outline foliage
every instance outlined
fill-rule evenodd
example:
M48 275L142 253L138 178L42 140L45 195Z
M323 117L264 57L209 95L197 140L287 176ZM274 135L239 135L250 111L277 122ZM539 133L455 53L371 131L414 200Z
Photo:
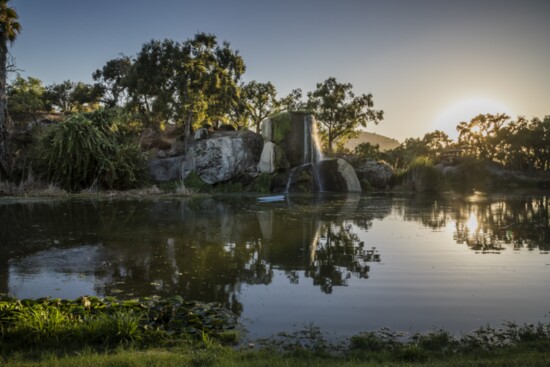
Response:
M10 173L10 166L8 148L7 124L8 120L7 99L7 88L6 81L8 65L8 44L13 44L21 30L21 25L18 20L18 15L15 9L8 6L9 0L0 0L0 181L8 177Z
M197 339L210 334L214 335L236 328L236 318L231 312L214 303L205 304L194 301L187 301L177 296L168 299L148 298L129 300L120 300L110 297L103 299L95 297L82 297L76 300L66 300L45 298L36 300L20 300L8 298L0 298L0 341L4 348L16 349L41 346L59 346L69 344L81 347L88 345L109 345L146 340L151 337L164 339L190 337ZM232 340L227 335L225 339Z
M205 123L216 125L228 119L228 113L237 102L240 95L239 81L245 69L244 61L237 52L232 50L226 41L220 46L213 34L198 33L194 38L181 43L170 40L152 41L143 45L121 83L124 87L129 99L128 108L140 113L146 124L159 130L161 125L167 122L173 122L184 126L185 135L188 136L193 128Z
M457 130L459 133L458 142L467 146L468 148L475 157L482 160L495 160L499 158L499 152L502 151L503 139L503 128L510 116L503 114L480 114L472 119L468 122L462 122L457 125Z
M125 81L132 66L132 60L126 56L122 56L120 57L109 61L100 69L96 70L93 74L93 79L99 83L100 87L104 92L102 97L102 101L107 109L119 106L125 99L125 90L126 88Z
M81 82L74 82L67 80L61 83L57 83L47 86L45 93L43 94L46 102L46 106L48 110L55 108L63 113L80 112L94 110L97 106L104 91L97 85L92 85Z
M193 171L183 180L183 184L190 190L194 192L203 193L208 193L212 191L212 186L203 181L198 174L194 171Z
M422 139L416 138L408 138L399 146L380 155L385 160L392 165L394 169L407 169L414 160L419 157L428 157L434 161L438 159L439 155L447 149L453 146L453 141L449 138L447 134L438 130L432 132L426 133Z
M251 121L252 126L256 129L256 133L260 133L260 124L264 119L279 110L279 103L276 97L277 92L274 85L271 82L263 83L252 81L243 87L243 97L245 101L247 114Z
M404 175L405 184L409 186L413 190L420 192L428 192L437 193L443 189L443 178L442 173L435 168L431 159L427 157L417 157L412 161Z
M378 144L373 145L368 142L364 142L356 146L354 150L354 155L358 157L359 158L377 160L381 159L380 158L380 148Z
M334 150L333 147L336 142L344 142L349 138L355 136L359 127L366 127L368 122L372 122L376 124L383 119L383 111L375 110L373 101L372 94L356 96L352 90L353 86L348 83L339 83L335 78L331 77L326 80L322 83L318 83L315 91L308 93L308 99L307 108L313 112L320 123L320 132L327 149L331 154Z
M279 100L280 109L281 111L292 112L302 111L306 109L306 105L302 99L302 91L299 87L291 91L288 95L284 97Z
M292 117L290 113L284 112L271 116L271 120L273 121L272 127L273 126L272 138L275 143L281 143L284 139L286 135L290 132L291 128Z
M39 79L31 77L25 79L18 75L8 88L8 98L10 115L15 122L22 123L32 121L36 122L38 117L39 113L45 109L45 104L43 96L45 88Z
M64 188L70 191L76 191L96 185L103 188L112 189L125 189L137 187L143 182L145 175L145 158L135 143L129 141L117 132L117 125L103 119L100 114L91 115L75 114L63 122L52 126L46 129L39 139L35 153L36 161L35 170L48 180L59 184Z
M250 186L250 187L249 191L253 192L264 193L270 193L272 188L272 177L270 173L263 172L265 173L260 173L255 179Z

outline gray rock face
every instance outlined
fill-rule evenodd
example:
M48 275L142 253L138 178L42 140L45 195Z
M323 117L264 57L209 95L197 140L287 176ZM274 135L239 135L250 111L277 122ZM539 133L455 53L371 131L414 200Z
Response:
M237 178L243 175L255 175L257 172L257 166L259 162L263 144L261 136L249 131L228 131L215 133L208 139L195 141L189 145L185 155L185 159L183 163L182 174L184 178L194 171L205 182L209 184L213 184L226 181Z
M361 192L361 185L353 167L346 161L342 159L326 159L319 162L318 169L321 187L323 191L336 192Z
M391 167L387 163L383 162L379 162L372 160L368 160L359 163L356 165L355 170L360 181L366 180L371 186L379 189L383 189L391 184L391 180L393 176L393 171Z
M286 157L284 150L280 147L272 142L268 141L264 143L258 168L259 172L266 173L273 173L280 169L288 169L290 165Z
M164 181L180 179L182 178L182 164L184 160L184 156L176 156L176 157L153 159L149 161L149 172L152 178L157 181Z
M196 130L194 134L194 140L203 140L208 138L209 137L209 133L207 129L206 128L203 128Z

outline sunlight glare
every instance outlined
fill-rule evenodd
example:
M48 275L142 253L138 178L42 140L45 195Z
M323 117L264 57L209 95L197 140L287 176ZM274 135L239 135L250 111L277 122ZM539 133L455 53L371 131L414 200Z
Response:
M507 106L501 102L493 99L482 97L478 97L474 98L470 98L454 104L444 109L435 120L434 126L434 130L440 130L446 132L452 139L456 140L458 136L456 129L456 127L461 121L469 122L471 119L479 114L485 114L489 113L493 114L500 113L504 113L511 117L514 117L512 110Z
M466 222L466 226L469 231L469 233L475 232L477 230L478 226L478 222L476 214L473 212L471 212L469 217L467 221Z

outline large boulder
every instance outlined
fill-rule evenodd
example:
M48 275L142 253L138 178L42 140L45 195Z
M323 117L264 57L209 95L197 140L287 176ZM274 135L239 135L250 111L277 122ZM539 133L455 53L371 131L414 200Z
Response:
M166 181L180 179L182 178L182 164L184 160L184 156L177 156L175 157L165 158L151 159L149 162L149 172L153 180L158 181Z
M315 137L316 124L315 119L312 114L306 113L293 112L291 113L282 113L271 117L263 121L261 125L261 133L264 141L274 143L282 148L285 153L291 167L299 166L303 164L310 163L317 161L320 157L318 146Z
M365 160L355 164L355 169L357 176L361 182L365 181L373 187L379 189L385 189L386 187L391 185L393 176L393 170L390 165L383 161Z
M193 171L205 182L209 184L214 184L238 178L244 175L248 175L253 176L257 174L257 166L260 160L263 144L262 136L249 131L227 131L214 133L209 139L195 141L190 144L186 152L181 175L185 178Z
M290 166L284 150L279 146L272 142L266 141L263 146L260 161L258 167L259 172L264 173L273 173L280 169L288 169Z
M323 160L318 163L318 175L320 182L321 190L331 192L361 192L361 185L353 167L346 160L337 158L339 159L327 159Z

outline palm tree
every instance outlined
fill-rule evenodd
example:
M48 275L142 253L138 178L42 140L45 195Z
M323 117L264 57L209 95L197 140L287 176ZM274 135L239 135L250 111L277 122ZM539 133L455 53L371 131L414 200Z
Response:
M18 15L16 11L8 6L9 0L0 0L0 180L4 179L8 176L9 170L8 148L7 141L7 130L6 126L8 114L7 108L6 91L7 61L8 49L8 44L12 44L21 30L21 26L18 20Z

